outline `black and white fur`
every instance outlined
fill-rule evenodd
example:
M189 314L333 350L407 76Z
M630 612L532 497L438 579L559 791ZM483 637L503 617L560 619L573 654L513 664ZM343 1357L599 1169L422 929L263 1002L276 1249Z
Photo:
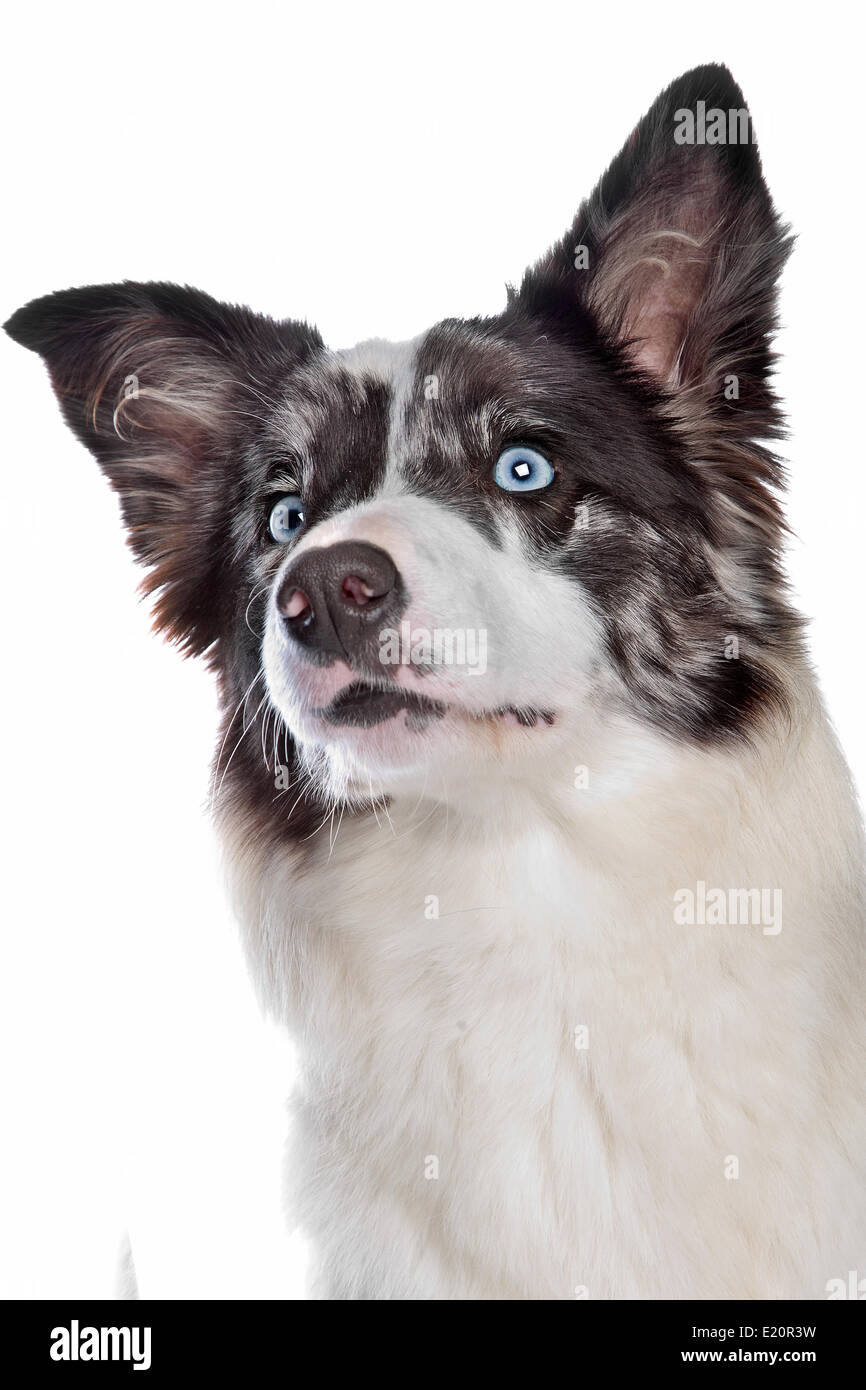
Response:
M866 1076L863 840L848 773L825 716L780 569L780 417L770 384L777 278L791 245L765 188L755 143L677 144L675 112L696 107L744 109L743 95L723 67L690 71L657 99L562 239L525 277L496 318L444 321L412 342L330 351L307 324L273 321L177 285L129 283L55 293L16 312L7 331L46 358L65 417L115 485L161 629L215 669L224 712L215 766L216 818L254 975L265 1006L295 1032L306 1064L293 1124L292 1198L317 1250L313 1292L326 1298L823 1297L830 1279L866 1265ZM420 662L383 668L372 621L363 641L308 648L296 639L282 601L294 580L336 547L375 547L399 574L402 620L417 628L485 632L485 672ZM697 885L779 891L785 916L772 927L678 923L676 895ZM492 476L497 456L514 443L540 449L556 469L549 489L503 493ZM287 546L270 539L268 511L282 494L303 496L305 522Z

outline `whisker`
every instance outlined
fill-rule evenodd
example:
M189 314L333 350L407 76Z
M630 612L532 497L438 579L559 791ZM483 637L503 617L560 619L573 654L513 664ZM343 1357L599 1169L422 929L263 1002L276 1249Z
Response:
M330 819L331 823L336 810L336 803L330 813L327 813L321 822L311 834L303 838L305 841L310 839L320 832L323 827Z
M273 704L269 704L268 708L262 721L261 734L261 746L263 759L265 767L269 772L271 770L266 747L266 737L269 720L276 714ZM276 772L276 765L273 771Z
M245 623L251 633L258 638L263 635L255 631L249 623L249 610L255 599L268 590L270 586L270 581L267 581L258 588L254 590L246 607L244 617Z
M242 731L225 766L220 782L212 801L211 806L212 810L221 791L228 771L232 761L245 736L251 727L263 705L269 697L266 692L258 707L249 726L246 723L246 714L242 718ZM259 674L250 685L242 703L245 706L253 686L264 672L260 670ZM224 738L223 747L225 743Z
M211 798L211 814L213 811L217 793L214 789L216 778L225 746L238 712L245 703L254 686L264 674L264 669L260 667L258 672L237 704L226 729L214 766L214 773L212 781Z

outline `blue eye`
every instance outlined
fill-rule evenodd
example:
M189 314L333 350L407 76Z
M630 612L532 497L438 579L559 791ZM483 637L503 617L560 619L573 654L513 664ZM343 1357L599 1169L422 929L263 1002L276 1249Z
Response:
M274 541L284 544L290 540L294 532L298 530L304 521L304 516L302 499L297 495L291 494L280 498L272 507L269 516L269 528L270 534Z
M513 492L525 492L538 490L548 487L555 477L553 466L542 454L528 447L516 446L504 450L495 465L494 476L496 483L505 490Z

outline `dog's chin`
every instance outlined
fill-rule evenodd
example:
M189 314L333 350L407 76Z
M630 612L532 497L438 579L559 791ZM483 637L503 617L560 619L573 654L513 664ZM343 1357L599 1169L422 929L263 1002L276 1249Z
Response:
M297 739L312 756L324 754L339 780L360 790L371 778L396 788L419 772L427 774L489 754L498 758L529 752L556 724L556 712L526 703L475 709L452 700L442 700L401 688L357 681L344 688L326 707L293 714L286 721Z

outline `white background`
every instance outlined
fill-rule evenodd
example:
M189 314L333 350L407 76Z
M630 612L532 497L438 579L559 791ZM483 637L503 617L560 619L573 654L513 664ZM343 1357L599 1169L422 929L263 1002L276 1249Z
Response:
M853 7L647 5L528 4L264 5L30 5L7 17L2 96L4 218L0 314L54 288L126 278L180 280L277 316L310 318L334 347L368 336L409 337L442 316L497 312L505 284L567 228L578 203L661 87L685 68L713 59L728 62L751 104L771 191L800 238L784 281L781 388L791 409L791 576L812 626L812 646L835 721L861 786L866 772L862 711L863 411L862 99L860 42L846 29ZM288 1041L259 1017L221 887L205 811L216 718L210 677L152 639L112 497L94 463L63 427L40 361L3 338L3 788L5 805L0 1058L0 1293L10 1297L111 1295L117 1243L130 1230L143 1297L301 1297L304 1245L286 1235L280 1215L280 1159L293 1063Z

